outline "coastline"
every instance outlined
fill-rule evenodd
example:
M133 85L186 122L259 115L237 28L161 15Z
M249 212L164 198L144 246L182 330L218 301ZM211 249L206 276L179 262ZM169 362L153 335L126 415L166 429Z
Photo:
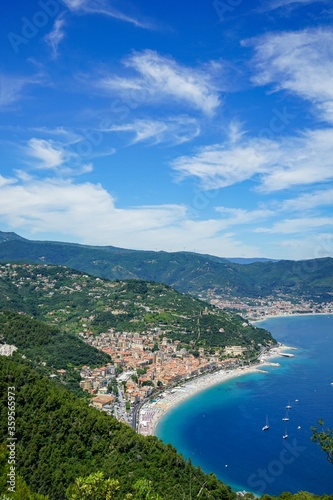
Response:
M299 313L291 314L293 313L280 314L276 314L266 315L261 318L253 320L249 319L249 322L252 324L260 323L266 320L277 318L289 318L293 317L312 316L324 316L329 315L333 316L333 312L325 312L317 313L313 312L309 312L307 313Z
M250 366L240 367L230 370L223 369L213 373L205 374L186 382L172 389L167 389L153 400L145 403L140 410L138 422L138 433L145 435L155 435L159 422L164 415L172 409L191 397L213 386L243 375L255 372L265 372L261 367L268 366L279 366L279 363L269 361L279 356L286 350L293 350L296 348L279 344L261 355L257 364Z

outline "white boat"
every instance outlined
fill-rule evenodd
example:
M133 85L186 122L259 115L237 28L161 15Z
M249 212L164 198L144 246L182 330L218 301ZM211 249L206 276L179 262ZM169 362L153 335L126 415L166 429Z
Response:
M287 439L288 437L287 429L286 428L285 433L282 437L284 438L282 439Z
M286 413L285 417L282 418L283 421L289 421L289 418L287 410Z
M262 427L262 431L265 431L269 429L269 425L268 416L266 416L266 424Z
M286 404L286 409L290 409L293 407L290 405L290 401L289 401L287 406Z

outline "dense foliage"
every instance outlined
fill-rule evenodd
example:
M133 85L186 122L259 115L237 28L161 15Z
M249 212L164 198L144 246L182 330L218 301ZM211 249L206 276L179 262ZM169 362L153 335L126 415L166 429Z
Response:
M100 366L111 361L110 356L86 344L76 336L67 332L64 332L59 329L23 315L7 311L0 311L0 338L2 342L14 345L28 358L35 360L35 362L44 362L48 366L55 369L65 369L69 366L81 366L85 364Z
M80 371L76 368L86 365L93 367L102 365L112 361L110 356L88 345L74 335L21 314L5 311L0 311L0 342L16 346L18 350L14 352L13 356L19 363L31 366L41 373L52 377L55 381L66 385L66 387L82 397L87 395L80 387Z
M312 440L318 444L326 454L329 461L333 464L333 430L324 427L324 421L320 419L318 423L320 427L316 426L312 427Z
M210 289L236 297L254 297L276 295L280 293L321 301L332 299L333 258L325 258L302 261L255 262L243 265L224 259L208 255L202 255L189 252L172 252L134 251L110 246L101 247L55 242L31 241L24 239L13 233L0 233L0 260L5 261L28 261L38 263L42 262L63 265L109 279L142 279L165 283L183 292L189 292L195 295Z
M30 368L0 356L0 406L1 410L0 429L0 442L5 443L8 435L7 422L7 386L16 387L16 455L18 472L28 484L32 491L49 496L50 500L63 500L67 488L79 477L86 477L93 473L102 472L106 478L118 480L120 487L114 497L118 499L124 499L125 495L134 491L134 485L140 480L145 479L152 482L157 493L165 500L183 498L196 497L201 490L200 498L226 500L234 498L234 494L212 474L207 475L187 461L170 445L165 445L155 437L144 437L135 433L132 429L103 413L98 412L64 388L56 385Z
M149 329L159 328L166 337L179 340L187 347L195 343L197 347L216 348L231 345L240 345L249 347L253 352L259 351L260 347L270 345L275 342L268 331L253 326L242 318L212 306L189 295L182 294L165 285L138 280L117 281L113 282L78 272L61 266L17 264L0 265L0 307L29 314L40 320L56 325L64 331L77 333L90 331L96 333L107 332L111 327L120 332L145 332ZM67 342L72 342L74 338L67 337Z

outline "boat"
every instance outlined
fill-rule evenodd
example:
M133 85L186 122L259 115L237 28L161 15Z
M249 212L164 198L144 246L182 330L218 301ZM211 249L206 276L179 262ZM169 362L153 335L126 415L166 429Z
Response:
M262 428L263 431L265 431L269 429L269 425L268 416L266 416L266 423Z
M282 437L284 438L282 439L287 439L288 437L287 429L286 428L285 433Z
M286 409L290 409L293 407L290 405L290 401L289 401L287 406L286 404Z
M287 410L286 413L285 417L282 418L283 421L289 421L289 418Z

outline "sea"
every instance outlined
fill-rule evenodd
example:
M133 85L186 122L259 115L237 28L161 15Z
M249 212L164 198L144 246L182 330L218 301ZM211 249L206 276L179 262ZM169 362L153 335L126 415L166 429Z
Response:
M212 472L236 491L249 491L258 496L263 494L278 495L285 491L291 492L306 491L320 495L333 493L333 466L319 446L311 440L312 432L311 427L316 426L319 419L324 419L325 428L333 429L333 315L301 315L271 318L256 324L269 330L277 341L297 349L285 351L295 356L291 358L279 357L271 360L280 366L263 366L264 373L249 373L212 387L188 399L168 412L158 424L156 435L166 443L170 443L181 453L206 472ZM267 417L270 429L262 431ZM283 421L287 414L289 421ZM288 411L285 406L292 406Z

